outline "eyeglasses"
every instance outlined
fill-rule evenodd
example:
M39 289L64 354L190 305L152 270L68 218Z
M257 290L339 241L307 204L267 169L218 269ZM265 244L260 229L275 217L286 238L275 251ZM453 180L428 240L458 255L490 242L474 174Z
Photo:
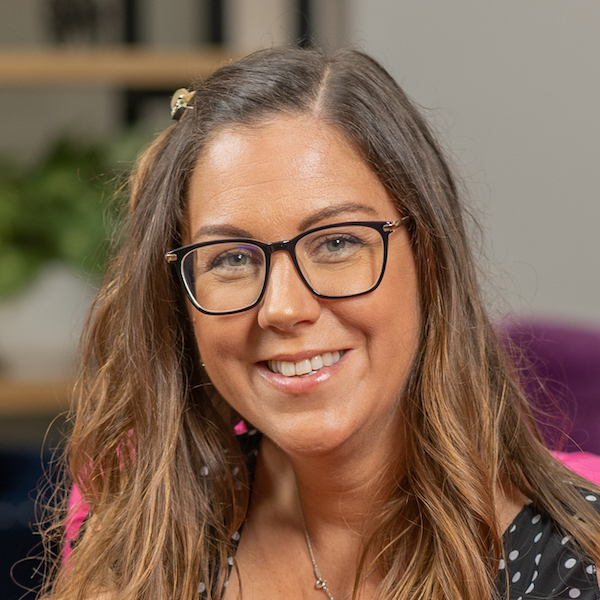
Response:
M289 254L302 281L315 296L326 299L350 298L370 293L377 288L383 277L386 265L389 235L404 224L408 217L395 221L373 221L340 223L322 226L308 230L290 240L268 243L242 238L222 239L198 243L175 249L166 254L166 260L175 265L190 301L201 312L214 315L226 315L250 310L260 302L267 287L271 258L274 252L284 251Z

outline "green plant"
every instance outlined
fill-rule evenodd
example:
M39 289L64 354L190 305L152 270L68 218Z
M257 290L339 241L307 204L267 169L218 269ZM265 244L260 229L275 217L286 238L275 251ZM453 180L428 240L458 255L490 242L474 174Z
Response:
M130 167L132 159L145 141L139 135L129 134L111 143L87 144L70 139L60 139L37 166L27 168L0 162L0 297L6 297L16 293L28 285L46 261L63 261L93 277L99 277L103 271L112 230L118 224L119 210L114 196L124 180L123 174Z

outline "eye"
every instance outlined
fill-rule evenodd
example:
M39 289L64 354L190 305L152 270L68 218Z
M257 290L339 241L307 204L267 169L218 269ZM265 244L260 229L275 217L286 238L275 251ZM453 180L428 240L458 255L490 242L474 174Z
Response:
M249 245L248 247L239 247L227 249L219 253L211 259L208 266L208 270L243 270L263 262L262 255L258 249ZM218 246L214 248L219 249Z
M313 262L334 262L342 260L347 260L358 252L364 247L364 243L357 237L351 234L335 232L316 237L307 241L305 248L306 256Z
M227 256L226 259L227 264L232 267L243 266L247 264L251 260L247 255L240 253L236 254Z
M339 237L338 238L329 240L325 243L326 247L328 251L333 252L338 251L346 247L346 240Z
M202 277L206 282L210 279L214 281L220 280L225 281L239 280L250 277L258 277L264 268L265 258L260 248L251 244L236 242L223 242L199 247L192 252L194 277L198 282Z

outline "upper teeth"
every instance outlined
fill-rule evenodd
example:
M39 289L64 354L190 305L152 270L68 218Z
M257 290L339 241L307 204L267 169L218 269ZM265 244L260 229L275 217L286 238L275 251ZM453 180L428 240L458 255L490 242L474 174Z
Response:
M334 351L315 356L310 359L305 359L297 362L279 361L273 360L268 362L268 366L271 371L282 374L287 377L305 375L320 370L323 366L327 367L333 365L339 360L343 353L339 351Z

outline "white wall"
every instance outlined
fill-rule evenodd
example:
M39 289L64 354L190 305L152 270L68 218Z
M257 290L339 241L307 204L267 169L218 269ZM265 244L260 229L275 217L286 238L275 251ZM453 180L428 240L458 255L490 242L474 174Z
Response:
M204 17L207 13L208 0L138 0L139 10L139 33L142 43L151 44L156 47L190 47L198 45L200 41L207 38L209 25Z
M40 4L39 0L0 0L0 44L5 45L22 45L33 44L39 41L43 36L44 24L43 26L44 11Z
M475 201L483 202L484 222L491 240L497 279L512 306L524 313L600 322L600 3L596 0L452 0L349 0L347 20L351 39L383 62L413 98L432 111L426 111L461 164Z
M225 0L224 5L224 35L226 44L237 51L248 52L259 48L288 43L294 40L296 36L296 16L293 0Z

